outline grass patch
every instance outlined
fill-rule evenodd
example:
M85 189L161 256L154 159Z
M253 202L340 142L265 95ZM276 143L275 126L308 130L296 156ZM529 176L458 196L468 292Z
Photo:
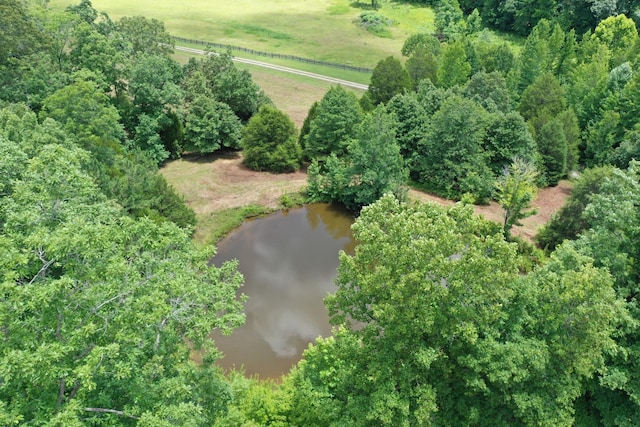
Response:
M390 37L384 38L372 34L354 23L362 9L346 0L316 0L312 2L296 0L236 0L232 2L211 2L207 0L186 0L178 4L171 0L140 0L133 2L126 0L92 0L95 10L106 11L114 21L124 16L140 15L162 20L168 32L178 36L240 46L270 52L274 52L351 65L373 68L379 60L392 55L399 56L402 43L411 34L422 30L417 27L411 28L411 24L400 24L390 29ZM77 4L77 0L49 0L50 7L60 10L70 5ZM379 12L396 21L396 17L391 13L394 3L384 2ZM430 8L411 6L406 11L420 15ZM417 18L411 22L419 22L423 27L422 18Z
M286 33L271 30L257 25L245 24L234 23L230 28L225 30L225 33L233 34L237 30L241 31L249 35L258 37L263 40L270 39L290 41L294 39L292 36Z
M232 55L243 58L256 60L299 70L311 72L322 75L349 81L359 83L366 84L370 83L371 74L367 73L327 66L319 65L281 58L272 58L240 51L236 52L232 51ZM178 45L198 49L205 50L206 46L186 43L181 43ZM176 51L176 55L189 57L194 56L194 54ZM223 49L213 49L222 53ZM245 66L242 64L236 63L238 67ZM359 64L354 65L365 67L365 65ZM313 59L310 56L305 58Z
M332 5L327 8L328 13L331 15L341 15L348 14L351 10L351 8L349 2L344 0L336 0Z
M262 206L256 205L250 205L242 207L237 207L216 211L199 217L196 230L194 234L194 241L201 245L214 245L223 237L231 231L240 226L246 219L263 215L271 212L272 210Z
M308 202L306 192L295 192L291 193L287 193L283 194L280 198L280 204L283 209L288 209L301 206Z

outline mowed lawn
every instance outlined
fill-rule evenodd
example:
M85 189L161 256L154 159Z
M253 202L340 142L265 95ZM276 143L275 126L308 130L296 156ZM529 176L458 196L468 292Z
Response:
M365 10L369 10L370 2L355 2L343 0L185 0L178 2L174 0L91 0L95 9L107 12L112 19L116 20L122 17L139 15L162 20L170 33L177 36L220 43L350 65L373 68L378 61L392 55L400 58L400 49L405 39L412 33L428 31L433 31L434 13L430 8L398 2L386 1L378 12L394 21L394 25L390 27L390 37L378 37L357 25L359 15ZM55 9L61 9L69 5L77 4L80 0L50 0L49 5Z

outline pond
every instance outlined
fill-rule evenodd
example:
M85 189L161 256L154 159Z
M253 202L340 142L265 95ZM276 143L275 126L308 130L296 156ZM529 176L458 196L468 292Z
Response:
M334 206L325 204L311 204L304 207L280 212L246 222L219 243L213 263L218 266L228 260L237 259L239 263L238 269L245 277L245 286L240 290L250 297L245 305L246 323L229 336L213 335L217 346L226 356L218 362L223 368L242 368L247 376L258 375L262 378L278 378L287 372L299 360L304 349L319 336L329 336L331 331L327 311L323 303L324 296L336 290L334 280L339 262L338 254L341 249L352 255L355 245L350 228L354 220L352 215Z

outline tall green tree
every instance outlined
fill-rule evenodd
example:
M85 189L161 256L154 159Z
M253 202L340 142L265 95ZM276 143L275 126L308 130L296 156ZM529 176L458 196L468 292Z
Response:
M536 140L543 167L543 176L546 183L550 185L555 185L567 174L567 153L568 149L567 142L562 126L562 124L559 120L555 119L547 122L536 136Z
M395 138L395 122L380 106L364 119L358 130L357 138L349 145L347 155L340 159L334 154L328 158L326 164L321 167L316 161L310 166L308 174L308 192L311 198L318 201L339 202L351 210L358 211L364 206L371 204L387 193L395 194L399 197L404 197L403 188L408 178L408 173Z
M345 154L349 140L355 136L357 128L364 117L358 102L353 92L347 92L342 86L333 86L327 91L318 105L316 117L311 122L309 132L305 142L305 154L307 158L322 160L333 152L339 156Z
M127 124L131 133L135 135L133 139L139 148L149 152L152 157L159 163L181 149L173 149L181 146L182 132L182 124L177 115L182 108L184 101L184 92L180 85L183 75L179 64L172 59L164 56L154 55L142 55L136 62L131 73L129 84L129 92L132 97L133 108L129 113Z
M412 87L416 90L421 80L428 79L433 83L437 83L437 68L438 68L436 56L432 53L423 48L418 48L407 60L405 66L407 72L412 81Z
M558 80L552 74L546 73L540 76L529 86L523 91L517 111L528 121L534 118L547 114L553 117L566 109L566 104L565 93Z
M29 10L28 3L22 1L8 0L2 0L0 3L0 14L3 18L3 28L0 34L0 67L5 67L14 60L38 51L47 41L46 33L38 25Z
M539 231L536 238L540 246L552 251L565 240L574 240L582 233L591 227L584 215L584 211L591 201L593 196L600 193L600 188L607 178L611 176L613 169L609 166L585 169L574 183L569 196L560 210L555 213L551 218Z
M513 226L522 226L521 220L537 213L537 209L531 209L531 204L537 193L537 188L536 184L537 176L537 171L532 163L527 163L521 159L515 158L510 167L504 169L503 175L496 182L497 202L500 204L504 211L503 231L506 239L510 236L510 232Z
M396 139L400 149L400 153L404 159L407 167L412 175L415 171L415 160L418 155L421 141L425 136L426 129L429 122L429 118L423 106L415 93L411 92L403 95L397 95L390 100L386 106L387 111L394 116L396 124Z
M217 101L227 104L244 124L258 111L261 105L272 103L253 80L250 73L246 70L240 70L235 66L230 52L221 53L211 52L199 61L193 61L185 67L186 76L195 71L199 71L204 75L208 88Z
M471 65L467 60L464 44L460 41L456 41L448 44L444 47L442 52L438 59L437 81L437 85L446 89L458 85L464 85L470 77L471 71Z
M115 29L119 42L128 56L134 58L143 54L152 55L168 55L174 52L174 43L173 39L165 29L164 23L156 19L140 16L128 17L126 16L117 21Z
M638 40L638 34L636 25L632 19L622 14L615 16L610 16L599 22L592 35L592 37L607 46L612 53L611 60L611 65L614 67L621 64L626 61L628 56L631 52Z
M487 127L484 148L488 155L488 165L495 176L499 176L502 172L504 168L509 166L514 158L519 158L534 164L537 158L538 150L535 142L522 116L516 112L513 111L506 114L498 113L490 115L490 123Z
M584 415L593 417L602 425L610 426L619 425L631 426L640 422L639 397L640 393L639 370L636 362L640 356L640 347L638 339L638 329L640 314L638 298L640 287L640 265L637 258L640 248L639 224L640 184L639 164L633 161L627 170L614 169L609 177L602 182L599 193L593 195L583 214L588 227L576 244L580 251L594 258L595 265L607 268L611 273L618 298L623 302L630 316L616 334L617 351L610 353L606 361L606 367L598 373L586 391L581 409Z
M1 286L0 321L5 332L1 337L0 358L2 381L0 385L0 417L4 424L111 425L167 425L171 423L203 425L221 411L229 393L213 365L216 353L209 335L214 328L229 331L243 321L241 302L235 297L242 278L231 263L218 269L207 266L211 251L194 248L188 233L171 223L155 224L152 220L127 218L114 203L105 198L80 166L87 153L77 148L49 143L38 146L30 155L21 177L14 183L11 193L0 195ZM191 351L208 351L200 368L191 359Z
M489 116L486 111L472 101L458 96L450 96L443 102L441 107L432 117L416 161L416 167L419 172L419 182L423 184L430 190L445 197L459 199L464 193L470 193L480 202L487 201L493 190L494 178L488 166L488 154L484 148L484 144Z
M203 95L195 98L188 106L188 111L186 117L184 135L185 141L184 146L187 151L194 151L202 153L210 153L223 148L239 149L242 130L242 125L240 121L228 105L217 101L212 98Z
M474 74L465 86L463 92L464 96L476 102L489 111L498 111L507 113L513 110L513 102L507 86L506 79L498 72L493 72L489 73L483 72L479 72Z
M124 141L125 135L118 111L111 104L109 98L94 81L85 80L80 73L75 82L60 89L44 100L43 106L40 114L41 118L49 117L61 123L68 135L74 138L84 147L99 154L103 150L117 151L121 148L120 144Z
M368 91L369 96L374 105L385 103L395 95L410 89L412 85L410 76L404 68L400 61L392 56L390 56L385 59L378 62L372 73L371 80Z

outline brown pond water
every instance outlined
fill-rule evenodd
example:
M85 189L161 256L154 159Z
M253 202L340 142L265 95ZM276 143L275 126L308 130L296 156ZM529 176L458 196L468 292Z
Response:
M333 206L324 204L312 204L304 207L281 212L246 222L219 243L213 263L219 267L226 260L237 259L239 263L238 269L245 277L245 286L240 290L250 297L245 305L246 323L228 336L215 335L216 346L226 355L219 363L223 368L243 368L246 376L258 375L262 378L280 378L298 361L304 349L319 336L329 336L331 331L328 319L328 313L322 302L325 296L336 289L334 282L340 249L352 254L355 246L350 227L354 220L351 215Z

